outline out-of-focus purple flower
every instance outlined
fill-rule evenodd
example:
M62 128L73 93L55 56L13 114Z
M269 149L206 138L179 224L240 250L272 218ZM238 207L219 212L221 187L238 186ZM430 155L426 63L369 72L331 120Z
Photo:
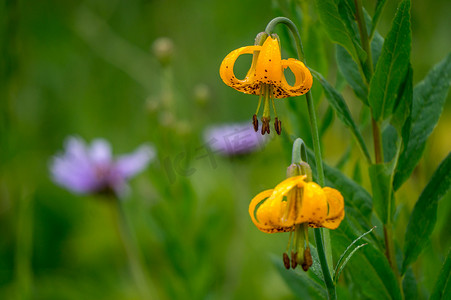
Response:
M269 138L267 136L263 136L254 130L253 125L247 122L242 123L226 124L222 125L212 126L206 129L203 136L205 141L211 149L213 151L228 156L230 156L251 153L264 147Z
M127 179L135 175L145 169L149 163L155 156L154 148L148 145L143 145L130 154L122 155L113 160L110 143L103 139L95 139L90 145L86 145L82 139L77 137L68 137L65 142L65 152L58 154L52 158L50 165L51 176L54 182L77 194L86 194L108 192L113 192L118 196L123 196L127 191Z

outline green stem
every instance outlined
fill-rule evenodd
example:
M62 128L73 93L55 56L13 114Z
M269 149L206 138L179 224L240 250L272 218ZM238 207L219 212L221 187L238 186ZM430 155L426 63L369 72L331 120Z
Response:
M18 201L17 230L17 234L15 260L15 265L16 293L17 299L31 299L32 273L31 261L33 240L33 199L32 194L25 190Z
M304 141L300 138L298 138L294 141L292 151L292 164L296 163L307 162L308 162L306 147Z
M115 209L116 215L116 222L121 240L124 246L128 261L131 273L137 287L140 292L142 299L152 299L151 287L148 278L145 273L142 263L142 259L140 253L136 244L136 241L129 225L120 199L116 198L113 200L116 205ZM153 287L152 290L156 290Z
M332 279L331 274L333 264L332 259L332 255L330 239L328 231L317 228L314 232L318 255L329 299L336 299L336 295L335 286ZM317 170L318 182L321 186L324 186L325 180L321 152L319 134L316 115L313 99L310 90L306 95L311 127L312 136ZM301 61L305 62L301 38L298 30L294 23L289 19L285 17L277 17L270 21L264 31L269 35L273 32L276 25L280 23L286 25L292 33L295 40L298 56Z
M354 0L356 11L356 19L358 26L363 50L367 53L367 59L362 63L366 70L368 71L366 81L370 82L373 75L373 71L372 54L370 46L368 34L364 18L362 4L361 0ZM375 156L375 164L384 163L383 154L381 134L379 124L372 116L372 125L374 146Z
M301 38L298 30L294 23L289 19L285 17L276 17L269 22L265 30L265 31L269 36L274 30L275 26L279 24L283 24L287 26L289 28L293 35L296 43L296 45L298 56L301 61L305 62Z
M399 278L399 274L398 270L394 251L393 236L392 227L391 223L387 224L384 224L383 228L384 232L384 237L386 248L386 252L385 254L397 278Z
M372 116L372 124L373 138L375 157L375 163L378 164L383 163L384 161L383 148L381 131L380 130L379 124Z
M362 47L367 53L367 58L364 64L368 73L368 82L370 82L373 75L372 53L370 47L368 34L363 14L362 4L361 0L354 0L356 11L356 18L358 25L361 39ZM387 219L387 223L383 225L385 246L386 250L385 255L398 281L399 286L401 282L396 261L391 219L391 214L390 199L388 199L388 211L389 215ZM380 164L384 163L384 159L382 138L379 121L375 120L372 113L372 128L375 157L375 164ZM399 148L397 154L399 154Z

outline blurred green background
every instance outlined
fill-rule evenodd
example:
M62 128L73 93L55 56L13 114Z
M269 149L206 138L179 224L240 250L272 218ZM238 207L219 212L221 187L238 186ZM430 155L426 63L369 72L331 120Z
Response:
M0 299L138 299L139 295L129 274L126 258L115 228L111 204L91 196L77 196L51 183L48 168L50 157L62 149L64 139L69 135L79 135L88 141L102 136L112 143L115 154L130 152L143 142L152 142L157 149L158 157L147 170L132 181L132 193L126 203L127 213L135 231L151 277L169 299L295 299L271 262L271 253L281 257L288 239L287 234L269 235L259 232L249 220L247 208L252 197L262 190L273 187L284 178L289 159L289 151L283 137L273 137L261 152L233 158L211 157L196 159L205 148L202 133L207 126L225 122L250 121L258 98L239 93L223 84L219 76L219 64L231 50L253 43L254 38L272 18L278 16L285 1L219 1L213 0L185 1L181 0L129 1L110 0L70 1L20 1L4 0L0 5ZM451 3L446 0L433 1L421 0L412 3L412 25L413 37L412 60L415 83L421 80L432 66L451 50ZM411 179L403 187L398 195L397 232L401 246L409 212L421 191L437 166L451 148L451 106L448 100L442 116L428 144L425 156ZM429 246L414 266L414 272L425 296L434 283L441 263L450 245L451 200L449 195L440 202L437 223ZM346 151L352 137L336 119L323 137L323 150L326 162L334 165ZM334 46L326 41L319 52L307 49L307 62L311 56L313 68L327 69L327 78L338 85L342 82L334 61ZM289 101L298 101L297 108L304 108L303 98L279 101L278 110L287 134L308 135L308 123L298 120L290 110ZM152 45L160 36L172 39L174 51L170 64L163 66L156 57ZM378 28L383 37L389 29L398 1L388 1ZM345 86L347 100L355 118L359 119L359 102ZM351 148L351 159L344 169L351 177L360 158L357 150ZM364 184L369 190L366 167L360 166ZM371 15L376 1L363 1ZM325 113L327 106L324 100L319 104L320 116ZM325 55L321 65L315 66L315 56ZM185 160L178 166L174 160L181 155ZM289 43L282 35L282 48Z

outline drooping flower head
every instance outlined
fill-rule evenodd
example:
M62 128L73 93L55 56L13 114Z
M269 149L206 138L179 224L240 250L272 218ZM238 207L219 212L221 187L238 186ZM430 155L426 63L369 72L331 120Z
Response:
M275 114L274 128L279 135L281 131L281 122L277 116L274 103L274 99L292 97L302 95L308 92L312 86L313 80L310 72L306 66L300 61L292 58L286 59L281 59L280 43L278 37L274 34L270 36L264 33L258 35L256 39L256 45L243 47L235 50L228 54L223 61L220 67L220 75L225 84L243 93L250 94L259 95L259 102L256 113L253 117L254 130L258 131L258 123L257 116L262 99L264 99L264 111L261 120L263 124L261 134L270 133L269 123L270 119L270 100ZM234 65L239 56L245 54L253 54L253 58L251 66L244 79L237 79L234 73ZM285 78L284 71L288 67L295 76L295 83L291 86Z
M262 136L254 131L252 124L247 122L243 123L234 123L208 127L204 132L204 140L212 150L226 156L240 155L250 153L262 148L268 140L268 136Z
M59 185L64 187L73 192L79 194L108 193L112 192L117 196L123 196L127 191L127 180L146 168L149 163L155 156L155 152L151 146L147 145L142 145L131 154L121 155L117 159L113 159L110 143L103 139L95 139L89 147L82 139L75 137L68 137L65 143L65 152L57 155L52 158L50 165L50 169L52 180Z
M266 233L289 232L295 231L294 245L300 245L291 254L291 265L294 269L298 264L302 266L304 270L308 270L312 262L308 244L308 227L324 227L330 229L336 229L343 219L345 214L343 197L338 190L328 187L321 188L318 184L307 180L309 176L305 175L298 175L288 178L280 183L273 189L267 190L260 193L252 199L249 208L249 213L253 222L259 230ZM289 175L296 173L300 174L300 164L292 164L288 170ZM286 267L290 268L290 260L285 252L284 254L284 262ZM304 240L307 241L306 246L304 246Z

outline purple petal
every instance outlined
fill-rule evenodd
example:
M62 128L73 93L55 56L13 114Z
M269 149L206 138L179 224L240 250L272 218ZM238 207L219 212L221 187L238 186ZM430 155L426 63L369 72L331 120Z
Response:
M84 143L80 138L71 137L66 140L65 144L66 152L56 156L51 160L50 167L50 171L54 182L76 193L87 193L96 189L99 184L99 180L96 175L95 170L90 160Z
M111 163L112 159L112 153L110 144L105 140L103 139L95 139L91 144L89 151L89 156L92 162L100 166L106 166Z
M141 171L146 168L149 163L155 156L155 152L152 146L146 145L142 145L136 150L130 154L119 156L116 162L115 167L116 171L122 176L126 178L133 176Z
M252 124L248 122L242 123L228 124L217 126L213 126L204 131L204 140L214 152L218 152L224 155L238 155L253 152L263 147L268 140L268 136L262 136L259 132L255 132Z

